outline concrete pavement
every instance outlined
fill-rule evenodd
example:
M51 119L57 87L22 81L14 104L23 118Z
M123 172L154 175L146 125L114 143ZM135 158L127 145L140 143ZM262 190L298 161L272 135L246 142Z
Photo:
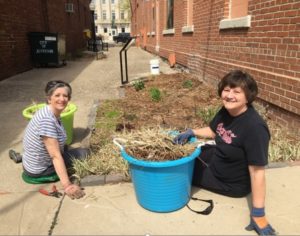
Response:
M248 198L236 199L225 197L195 188L193 190L196 197L214 200L215 207L211 215L207 216L197 215L186 208L170 213L154 213L146 210L139 206L136 200L132 183L119 183L102 185L98 184L86 186L86 195L83 199L72 200L67 197L58 199L44 196L37 192L41 185L31 185L24 183L21 179L22 166L11 161L8 157L8 150L12 148L22 152L22 138L27 122L22 116L22 110L33 101L44 102L44 87L49 80L60 79L69 82L73 89L73 96L72 101L78 106L78 110L75 114L74 127L74 142L72 146L87 146L91 128L94 118L96 109L103 99L118 99L122 94L120 79L119 54L120 47L112 47L107 54L107 58L98 61L93 58L84 58L68 62L66 67L54 68L33 69L0 82L0 121L1 125L0 152L0 235L7 235L144 235L236 235L255 235L254 232L245 231L244 228L249 222ZM267 192L266 209L268 218L276 230L282 235L300 235L300 206L299 195L300 165L267 169ZM150 71L149 60L156 57L136 47L131 47L128 52L128 58L129 80L148 75ZM173 73L174 71L161 61L160 68L162 73ZM190 205L196 209L202 209L206 206L199 202L190 201ZM43 186L50 188L51 184Z

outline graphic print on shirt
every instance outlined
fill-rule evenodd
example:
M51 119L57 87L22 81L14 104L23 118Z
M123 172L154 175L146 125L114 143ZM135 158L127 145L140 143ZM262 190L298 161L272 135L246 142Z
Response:
M232 143L232 139L236 137L237 137L231 130L227 130L224 128L224 124L223 123L219 123L217 127L216 133L217 131L217 133L222 139L225 143L230 144Z

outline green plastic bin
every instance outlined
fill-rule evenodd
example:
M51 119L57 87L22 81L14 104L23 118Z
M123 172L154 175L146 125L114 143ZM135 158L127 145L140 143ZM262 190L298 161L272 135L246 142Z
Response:
M76 112L77 108L77 107L75 104L71 103L69 103L66 108L66 112L63 112L61 115L61 120L66 131L67 137L66 144L69 145L72 143L73 139L73 129L74 113ZM40 109L46 105L45 103L41 103L41 104L32 105L28 107L23 110L22 115L28 120L30 120L35 112Z

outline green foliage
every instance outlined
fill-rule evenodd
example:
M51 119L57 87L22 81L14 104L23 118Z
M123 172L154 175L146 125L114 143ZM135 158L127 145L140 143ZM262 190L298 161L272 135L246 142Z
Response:
M193 87L193 82L190 80L185 80L182 85L184 89L185 88L189 88L189 89Z
M219 110L221 108L218 106L207 106L209 107L201 108L197 109L196 111L196 115L200 117L207 126L209 123L213 118Z
M157 88L151 88L150 90L150 94L152 101L159 102L161 99L161 93L159 89Z
M145 87L144 81L140 80L138 80L134 82L133 81L133 85L136 91L138 91L144 89Z
M112 111L108 111L104 113L104 116L107 118L116 118L120 116L120 112L116 110L110 110Z

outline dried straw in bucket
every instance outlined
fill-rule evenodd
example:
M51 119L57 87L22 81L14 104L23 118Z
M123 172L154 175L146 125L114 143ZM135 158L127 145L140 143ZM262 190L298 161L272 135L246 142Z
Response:
M176 160L189 155L195 150L195 145L189 144L183 145L176 145L172 143L174 136L170 135L171 130L166 130L158 127L156 128L144 128L140 130L129 132L125 132L117 137L118 138L123 140L123 144L125 148L126 153L131 156L137 159L148 161L159 161Z

